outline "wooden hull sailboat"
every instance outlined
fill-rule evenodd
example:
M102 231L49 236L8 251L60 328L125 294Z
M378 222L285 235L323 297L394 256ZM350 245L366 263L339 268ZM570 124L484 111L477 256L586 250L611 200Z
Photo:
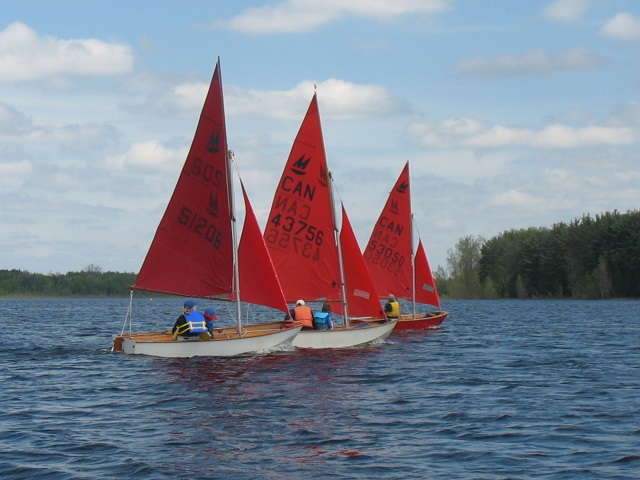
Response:
M176 358L202 356L227 357L260 352L266 352L290 346L292 341L300 327L283 330L279 321L271 324L261 325L246 325L239 336L236 327L216 328L214 334L214 338L206 341L197 340L174 340L170 331L126 334L116 337L114 351L120 351L126 354L138 354Z
M291 343L298 348L343 348L384 340L391 332L396 322L387 320L382 310L370 276L343 206L342 211L342 226L339 236L335 220L331 176L328 170L316 94L315 93L294 142L275 194L264 236L286 298L292 301L303 299L308 302L329 302L334 313L343 316L343 325L328 331L314 330L302 330ZM357 317L357 324L351 322Z
M227 143L220 65L218 60L196 130L192 145L169 203L132 289L137 290L197 298L235 301L237 308L236 327L215 330L213 338L202 340L198 337L185 340L166 332L132 333L132 300L121 334L115 337L113 351L129 354L141 354L165 357L230 356L266 351L289 345L302 328L275 322L243 326L240 293L242 286L243 301L260 305L286 313L288 309L285 298L259 226L245 190L242 186L246 212L240 245L236 240L235 214L232 189L231 158ZM130 333L124 333L128 319Z
M449 313L442 310L436 286L422 241L418 237L418 244L415 255L413 251L413 218L411 204L409 166L407 162L391 192L374 228L363 255L374 282L376 291L385 297L391 293L399 299L411 300L412 306L412 313L400 315L395 328L399 330L438 328L444 321ZM416 312L416 303L436 306L437 310L425 312Z

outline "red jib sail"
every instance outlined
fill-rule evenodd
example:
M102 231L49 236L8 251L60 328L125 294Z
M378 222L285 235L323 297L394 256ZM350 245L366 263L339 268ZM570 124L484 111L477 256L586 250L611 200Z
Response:
M441 306L436 286L421 239L420 238L414 262L415 262L415 280L416 284L415 301L419 303L434 305L441 309Z
M264 237L287 300L303 299L307 301L320 300L336 300L340 298L340 279L337 246L335 236L336 232L330 192L330 183L316 95L314 95L293 145L282 175L277 187L264 233Z
M233 289L233 249L227 144L220 65L218 60L200 117L192 144L176 186L133 287L137 289L198 297L228 295Z
M342 206L342 225L340 233L340 241L343 264L344 278L348 309L349 317L370 317L383 318L384 314L372 279L365 262L344 206ZM341 308L335 308L336 313L342 313Z
M241 239L239 244L238 255L239 260L240 296L241 300L252 303L271 307L288 313L288 307L280 284L256 217L245 190L244 186L241 182L246 212Z
M426 303L440 307L440 303L432 275L423 246L420 240L415 260L416 292L413 291L413 276L412 255L413 251L411 202L409 166L407 162L391 192L374 228L364 253L364 257L375 284L377 292L384 297L392 293L399 298L411 299L417 302Z

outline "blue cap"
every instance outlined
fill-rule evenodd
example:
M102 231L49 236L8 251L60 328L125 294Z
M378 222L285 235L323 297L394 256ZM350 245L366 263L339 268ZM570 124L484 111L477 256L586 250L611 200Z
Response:
M215 312L214 308L210 307L209 307L205 309L204 313L211 316L217 316L216 312Z
M195 306L196 305L194 301L193 300L189 300L184 303L184 308L187 309L193 309Z

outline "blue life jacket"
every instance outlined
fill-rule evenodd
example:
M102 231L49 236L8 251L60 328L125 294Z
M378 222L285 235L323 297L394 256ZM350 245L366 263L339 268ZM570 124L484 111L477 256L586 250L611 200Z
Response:
M188 327L188 331L180 334L196 335L202 333L208 333L206 326L204 315L200 312L194 310L185 315Z
M314 329L319 330L326 330L330 329L330 321L328 312L315 312L313 319Z

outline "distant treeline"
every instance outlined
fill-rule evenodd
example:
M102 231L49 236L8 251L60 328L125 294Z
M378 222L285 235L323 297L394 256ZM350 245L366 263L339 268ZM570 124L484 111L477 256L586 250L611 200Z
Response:
M598 215L594 218L584 215L568 224L562 223L555 224L550 228L534 228L506 231L486 241L480 237L467 236L460 240L454 249L448 251L447 270L439 267L435 274L438 289L442 296L453 298L640 298L640 211L634 210L623 214L617 211Z
M486 241L481 237L468 236L460 239L454 248L448 250L447 268L440 266L434 273L440 297L461 299L468 298L640 298L640 211L634 210L623 214L617 211L591 216L585 215L568 224L558 223L549 228L534 228L506 231ZM17 270L0 270L0 296L126 296L136 277L135 273L102 272L101 267L91 264L79 272L60 273L46 275Z
M128 295L128 287L133 284L136 277L136 273L103 272L99 266L90 265L80 272L69 272L65 274L56 273L47 275L18 270L0 270L0 296L66 297L71 296L84 296L107 297L124 296Z

